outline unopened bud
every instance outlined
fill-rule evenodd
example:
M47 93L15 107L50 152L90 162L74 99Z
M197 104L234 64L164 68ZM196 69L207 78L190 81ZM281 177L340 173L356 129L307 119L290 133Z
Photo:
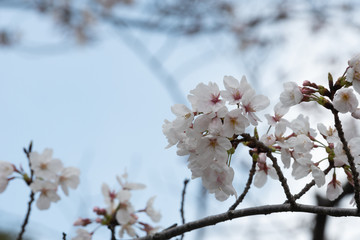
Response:
M106 209L101 208L97 207L94 207L93 210L97 215L106 215Z
M86 226L92 222L89 218L79 218L74 222L74 226Z

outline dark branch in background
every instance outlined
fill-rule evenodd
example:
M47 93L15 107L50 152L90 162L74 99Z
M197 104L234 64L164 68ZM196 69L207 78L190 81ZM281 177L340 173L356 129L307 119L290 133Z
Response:
M186 188L189 181L189 179L185 179L184 181L184 185L182 193L181 202L180 212L182 221L182 224L185 224L184 208L185 196L186 192ZM181 239L182 240L184 236L184 234L182 234Z
M63 237L63 240L66 240L66 236L67 236L65 232L62 233Z
M331 201L319 195L316 195L317 204L320 206L329 207L334 207L339 205L341 200L346 196L353 193L354 189L350 183L347 183L343 188L343 192L335 201ZM325 229L328 217L327 215L323 215L317 214L314 219L315 225L313 229L313 240L326 240L325 233Z
M208 226L215 225L218 223L227 221L238 218L256 215L264 215L273 213L290 212L295 212L310 213L326 215L337 217L350 216L355 216L359 217L359 214L356 209L340 208L326 207L297 204L295 208L289 204L281 204L279 205L268 205L229 211L221 214L209 216L205 218L195 221L186 223L186 224L163 231L155 234L151 236L147 236L142 238L137 238L140 240L158 240L169 239L172 237L178 236L186 232L189 232L196 229L203 228Z
M238 205L242 202L249 190L250 189L253 177L256 171L256 161L253 161L252 166L250 170L248 179L245 187L243 192L236 201L229 209L229 211L234 210L235 210Z

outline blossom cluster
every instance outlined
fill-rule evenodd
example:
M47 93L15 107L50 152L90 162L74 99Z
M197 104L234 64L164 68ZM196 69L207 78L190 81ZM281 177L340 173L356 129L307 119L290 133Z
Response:
M154 222L159 222L161 217L160 212L154 209L153 204L154 204L155 196L148 200L145 208L139 210L135 210L130 200L133 190L145 189L145 185L140 183L127 182L128 175L125 172L121 177L117 176L117 180L120 186L120 190L113 190L105 183L102 184L101 190L106 206L105 208L94 207L93 211L98 215L95 219L84 218L80 218L73 224L76 226L86 226L92 223L99 224L102 226L107 226L114 229L116 226L120 225L119 236L122 238L125 233L131 237L137 237L136 228L144 232L148 235L155 233L160 227L154 227L147 223L139 220L139 213L145 213ZM77 236L71 240L90 240L95 231L90 232L80 227L77 231Z
M254 178L254 185L261 188L267 180L268 175L274 179L278 179L277 171L269 160L267 153L279 154L285 169L291 167L291 175L297 180L305 177L311 174L317 187L325 186L326 180L325 176L333 168L333 176L327 185L326 194L329 200L334 200L343 192L342 185L336 174L336 169L343 169L350 183L354 184L353 174L344 146L346 144L354 158L355 167L360 171L360 137L354 137L346 142L339 137L337 124L326 126L321 123L317 123L317 131L310 127L309 117L299 114L294 120L288 120L284 117L291 107L304 102L315 102L329 110L334 114L350 112L354 118L360 119L360 110L355 92L360 94L360 54L349 60L349 66L346 70L345 74L334 83L329 74L329 89L306 80L301 87L293 82L283 83L284 89L280 96L280 101L274 106L274 115L265 114L269 126L268 131L258 138L256 127L261 120L255 113L266 108L269 104L268 98L262 95L256 95L254 90L243 76L240 82L232 76L225 76L223 81L226 90L220 90L217 84L212 82L208 84L200 83L188 96L192 110L181 104L174 105L171 109L177 118L171 122L166 119L163 128L163 132L169 143L167 148L176 145L178 156L188 156L188 167L192 173L192 178L201 178L204 187L211 193L215 193L216 200L224 201L231 195L236 195L236 191L233 186L234 170L230 165L232 156L240 143L251 148L252 159L256 162L256 170ZM255 127L255 139L260 143L266 146L267 150L259 150L258 145L252 146L246 142L248 130L251 125ZM316 161L313 150L322 148L327 153L327 158ZM321 134L322 139L316 139L317 133ZM327 169L320 169L327 165Z
M63 163L59 159L55 159L52 157L53 151L50 149L45 149L42 154L35 152L26 152L31 169L31 174L26 173L22 167L18 168L14 165L8 162L0 161L0 193L4 191L7 186L9 181L15 179L15 177L11 175L16 173L21 175L21 176L30 187L33 193L35 194L39 192L40 196L37 198L36 205L40 210L44 210L50 207L51 202L56 202L60 200L60 197L57 192L59 186L66 196L69 194L69 188L75 189L78 185L80 172L78 168L72 167L63 167Z
M231 157L236 147L236 143L234 141L240 134L245 133L245 129L251 125L257 126L260 119L255 113L266 108L269 104L269 99L262 95L257 95L244 76L240 82L235 78L227 75L224 79L225 90L220 91L217 84L211 82L207 85L200 83L194 90L190 91L188 98L192 106L192 111L184 105L179 104L172 107L172 112L178 117L172 122L165 120L163 127L163 132L167 137L170 147L176 144L178 149L177 154L181 156L189 155L188 162L188 167L192 173L192 178L196 178L201 177L203 185L210 193L215 193L215 197L220 201L224 201L231 195L237 195L232 183L234 176L234 171L230 164Z

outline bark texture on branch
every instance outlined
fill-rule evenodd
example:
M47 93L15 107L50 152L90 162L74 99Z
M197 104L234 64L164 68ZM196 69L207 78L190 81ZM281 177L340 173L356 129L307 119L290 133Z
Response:
M226 212L221 214L209 216L202 219L191 222L172 228L163 231L155 234L151 236L147 236L142 238L137 238L140 240L158 240L169 239L172 237L178 236L186 232L189 232L193 230L213 225L230 220L243 217L257 215L264 215L273 213L290 212L297 212L319 214L337 217L345 217L354 216L359 217L360 215L355 208L341 208L327 207L297 204L295 208L288 204L280 204L278 205L267 205L236 210Z

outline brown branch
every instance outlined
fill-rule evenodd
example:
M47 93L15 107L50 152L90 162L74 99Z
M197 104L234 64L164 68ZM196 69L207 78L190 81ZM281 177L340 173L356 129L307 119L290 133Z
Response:
M21 227L21 230L17 238L17 240L22 240L22 237L25 232L26 225L27 225L29 220L31 209L32 204L34 200L34 193L31 189L30 198L30 199L28 203L28 207L26 215L23 223ZM30 180L25 182L29 185L32 183L33 177L33 171L31 166L30 155L31 151L32 153L32 140L29 145L28 149L25 149L24 147L24 151L28 160L28 163L30 171Z
M255 172L256 166L256 161L253 161L252 166L249 173L249 177L247 181L246 185L243 191L243 192L236 201L229 209L229 211L234 210L235 210L237 206L241 203L248 192L251 186L252 180L254 175L256 171Z
M294 208L296 205L295 200L293 196L290 191L290 189L287 183L287 179L284 176L279 165L277 164L277 160L272 154L272 149L268 147L263 143L255 138L246 133L240 135L244 138L240 141L246 141L246 145L251 148L256 149L258 153L262 152L267 154L267 157L271 159L273 163L273 165L276 171L288 201Z
M183 225L176 227L157 233L153 235L140 238L137 240L158 240L169 239L173 237L178 236L186 232L189 232L193 230L198 229L217 224L223 222L238 218L257 215L265 215L274 213L289 212L297 212L319 214L332 216L336 217L355 216L359 217L360 216L356 209L344 208L325 207L308 205L297 204L295 208L289 204L280 204L278 205L267 205L237 210L229 211L221 214L209 216L202 219L187 223Z
M184 205L186 190L187 185L189 181L189 179L185 179L184 181L184 185L182 193L182 198L180 211L182 220L182 224L185 224L184 209Z
M305 185L305 187L298 193L294 195L294 200L300 199L303 195L311 189L315 184L315 180L312 180L312 181ZM330 165L324 170L324 174L327 175L333 167L334 166ZM289 201L284 202L286 203Z
M31 210L31 207L34 200L34 194L31 190L30 197L30 199L28 203L28 208L26 216L22 225L21 230L17 238L17 240L22 240L22 237L25 232L26 225L28 224L30 214Z
M182 224L185 224L184 208L185 196L186 192L186 188L189 181L189 179L185 179L184 181L184 185L183 189L182 194L181 206L180 211L182 222ZM181 239L182 240L184 236L184 234L182 234Z
M344 131L343 131L341 122L338 115L338 111L332 107L331 111L333 112L335 122L335 126L338 132L339 137L343 145L343 150L344 150L348 160L352 174L354 184L355 200L357 207L357 208L360 213L360 198L359 194L360 190L360 185L358 179L359 178L359 174L356 170L355 164L354 162L354 158L351 153L344 135Z
M272 155L270 151L267 153L267 157L268 157L272 160L273 164L278 176L287 198L292 207L296 207L296 203L293 195L291 194L290 189L287 183L287 179L284 176L281 170L281 169L277 163L277 159Z

